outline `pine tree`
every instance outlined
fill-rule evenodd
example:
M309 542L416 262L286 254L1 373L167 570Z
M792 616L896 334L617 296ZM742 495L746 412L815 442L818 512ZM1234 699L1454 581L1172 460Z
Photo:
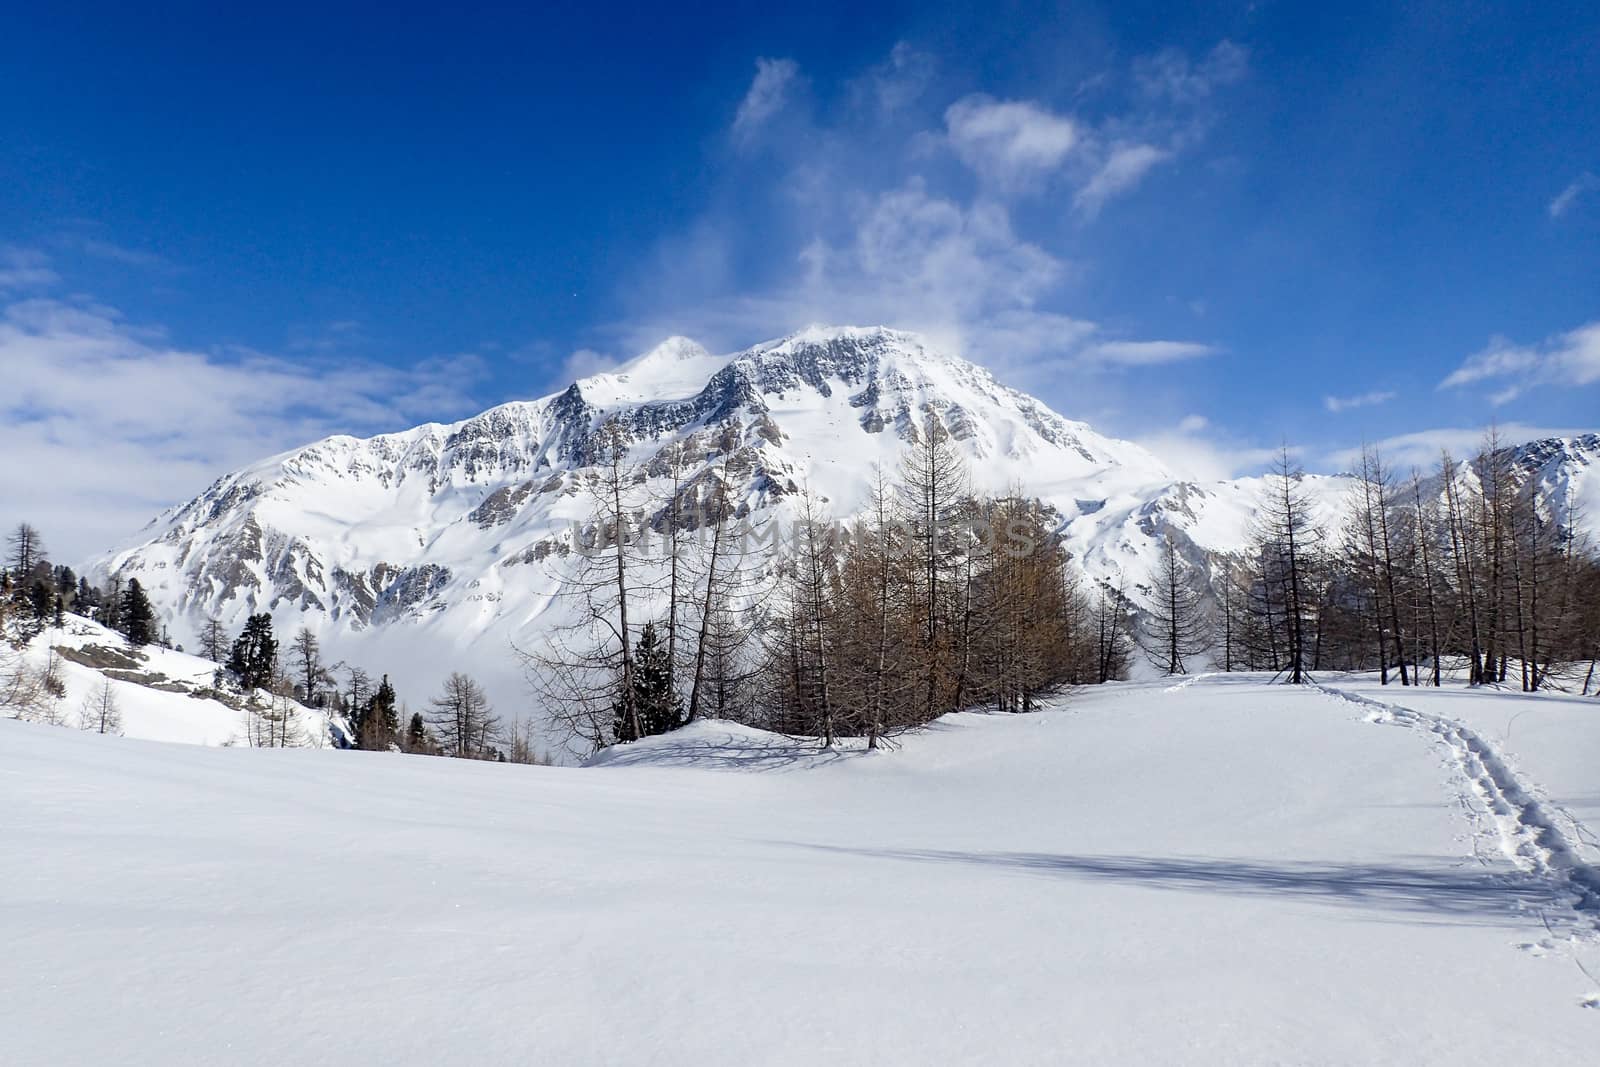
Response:
M432 751L432 745L421 713L413 713L410 718L405 736L405 751L412 753L428 753Z
M268 688L276 671L277 643L273 635L271 615L260 612L249 617L242 632L233 644L227 668L245 691Z
M378 688L368 699L365 705L359 708L356 730L358 746L366 750L385 751L398 739L399 727L396 692L385 674Z
M138 580L131 578L122 596L120 616L121 631L129 643L135 647L143 647L155 639L157 631L154 611Z
M635 701L643 736L652 736L667 733L683 725L682 705L674 686L670 660L666 645L660 639L654 621L645 624L635 645L633 681ZM627 724L620 710L614 731L625 731Z

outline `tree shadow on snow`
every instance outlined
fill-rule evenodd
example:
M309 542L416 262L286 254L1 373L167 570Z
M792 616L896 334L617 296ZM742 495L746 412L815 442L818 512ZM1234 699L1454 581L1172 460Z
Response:
M1444 923L1523 927L1541 924L1541 911L1570 916L1577 896L1562 884L1521 872L1492 872L1486 869L1304 861L1276 863L1226 859L858 848L789 842L805 848L906 861L967 865L1156 889L1296 900L1412 916Z
M861 747L848 743L825 748L813 739L797 739L779 735L755 736L678 736L667 734L639 743L615 746L604 751L603 758L591 761L590 766L603 767L639 766L644 767L684 767L762 771L819 767L864 754Z

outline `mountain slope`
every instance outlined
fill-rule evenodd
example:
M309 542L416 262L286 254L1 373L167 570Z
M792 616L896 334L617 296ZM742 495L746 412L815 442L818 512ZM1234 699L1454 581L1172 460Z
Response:
M331 656L392 673L420 700L452 668L480 674L501 702L522 700L511 651L562 618L556 595L580 525L591 515L582 485L599 452L601 423L620 425L631 462L647 473L641 496L661 501L671 492L670 463L680 462L681 505L691 510L720 482L738 515L757 522L791 517L801 488L808 488L837 519L859 512L868 498L874 464L891 470L931 416L941 420L968 461L975 488L996 494L1019 488L1056 508L1071 552L1093 578L1126 588L1137 601L1161 536L1171 536L1194 558L1242 547L1262 488L1259 478L1203 484L1181 480L1149 451L1064 418L971 363L937 351L916 335L880 328L816 328L723 356L676 337L612 372L594 375L542 399L505 404L452 425L431 424L372 438L332 437L227 475L96 564L99 573L139 578L180 640L208 615L236 629L252 611L271 611L283 632L305 624L317 630ZM1585 477L1600 440L1543 443L1525 458L1529 471L1578 500L1600 491L1600 481ZM1343 477L1308 477L1306 485L1323 517L1333 518L1351 483Z

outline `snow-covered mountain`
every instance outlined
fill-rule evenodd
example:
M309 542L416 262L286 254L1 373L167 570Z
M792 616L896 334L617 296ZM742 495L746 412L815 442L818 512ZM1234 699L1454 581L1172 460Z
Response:
M198 620L213 615L235 630L250 612L269 610L283 631L305 624L318 631L332 655L394 674L420 699L449 669L472 669L505 701L519 694L511 648L556 621L554 599L576 528L591 512L580 483L599 454L599 428L605 419L619 423L655 500L667 493L668 455L682 456L681 491L691 504L718 478L740 514L756 518L790 516L803 486L841 518L864 507L876 464L891 470L931 414L943 422L968 460L975 489L999 493L1018 487L1057 509L1071 550L1092 578L1124 585L1137 600L1162 535L1174 536L1193 555L1242 547L1262 488L1259 478L1200 484L1183 480L1148 450L1065 418L971 363L940 352L917 336L884 328L816 328L732 354L715 356L688 339L674 338L612 372L593 375L543 399L505 404L456 424L430 424L365 440L338 435L222 477L197 498L160 516L133 540L96 563L96 570L140 579L175 633L187 640ZM1524 462L1555 493L1600 494L1600 479L1585 478L1600 452L1600 437L1529 445ZM1350 486L1348 478L1309 477L1306 485L1330 519Z

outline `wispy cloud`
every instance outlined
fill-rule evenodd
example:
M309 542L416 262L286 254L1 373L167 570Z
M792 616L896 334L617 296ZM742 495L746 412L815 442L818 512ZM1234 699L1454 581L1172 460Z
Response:
M1158 430L1139 438L1138 443L1157 455L1179 476L1201 482L1222 480L1257 472L1273 461L1279 453L1279 448L1268 448L1245 444L1212 427L1208 419L1198 414L1191 414L1182 418L1174 427Z
M37 250L8 245L0 245L0 292L39 288L54 284L60 280L58 274L51 266L49 257Z
M897 43L884 61L871 67L854 87L857 97L866 99L881 116L893 115L919 99L931 86L937 66L935 58L903 41Z
M800 68L793 59L761 57L756 60L756 73L736 112L732 125L732 132L736 141L746 144L757 131L782 110L800 76Z
M1572 210L1582 196L1600 188L1600 177L1590 172L1583 172L1551 200L1548 206L1548 214L1553 219L1562 218Z
M1183 104L1192 104L1209 98L1221 87L1240 81L1248 72L1248 53L1245 47L1224 39L1199 61L1194 61L1182 50L1169 48L1135 62L1135 76L1147 96Z
M1108 200L1135 187L1154 166L1173 157L1171 150L1148 144L1122 144L1113 146L1101 164L1075 196L1075 206L1087 216L1096 216Z
M1004 188L1021 188L1058 169L1082 138L1078 122L1030 101L1000 101L978 93L957 101L944 112L948 141L958 157L974 172Z
M1335 414L1358 408L1382 405L1394 399L1398 394L1393 391L1372 391L1366 393L1344 396L1325 395L1324 406L1327 411Z
M1090 345L1084 354L1091 361L1109 365L1126 367L1160 365L1201 358L1215 354L1218 350L1213 346L1201 343L1160 340L1145 341L1106 341Z
M613 371L624 363L625 359L589 348L580 348L570 353L561 363L560 368L548 384L551 389L562 389L574 382L598 374Z
M1600 319L1547 339L1537 345L1520 345L1501 337L1494 338L1485 349L1469 357L1439 384L1440 389L1458 388L1479 383L1502 383L1489 399L1497 405L1506 403L1532 388L1553 385L1581 387L1600 381Z
M1485 427L1478 426L1435 428L1388 437L1370 444L1382 454L1387 466L1394 470L1404 470L1415 467L1426 472L1437 464L1443 452L1448 451L1458 460L1473 455L1486 439ZM1495 428L1502 444L1517 444L1553 437L1571 436L1588 431L1569 428L1553 428L1513 422L1497 424ZM1362 449L1358 446L1335 450L1323 458L1323 464L1331 470L1349 470L1358 465Z
M1041 198L1060 195L1082 221L1139 187L1154 171L1199 143L1219 86L1243 75L1243 51L1228 45L1193 63L1175 52L1111 72L1112 87L1066 101L997 97L939 81L939 61L901 42L885 59L844 80L838 93L821 86L815 107L787 116L803 76L792 61L762 59L737 111L735 143L781 120L803 126L804 136L765 139L763 168L782 167L781 179L750 182L738 155L730 161L725 190L697 220L666 238L623 286L626 314L595 347L608 351L641 351L669 334L681 332L722 352L816 322L882 324L920 331L949 349L988 364L1024 387L1059 385L1062 367L1100 378L1209 356L1216 347L1181 337L1145 340L1126 322L1109 331L1066 305L1088 265L1072 259L1072 217L1039 209ZM752 211L773 222L752 228ZM752 196L772 199L753 208Z
M171 270L175 267L169 259L157 253L141 249L132 248L103 239L84 237L72 240L73 246L88 256L126 266L155 270Z
M224 471L332 433L385 431L476 409L469 391L484 371L475 356L456 356L424 361L405 368L356 361L297 362L253 351L199 352L168 344L159 329L126 324L112 309L35 296L0 308L0 366L6 367L6 386L0 397L0 501L30 509L23 517L46 529L61 558L75 562L129 535L162 509L191 495Z

